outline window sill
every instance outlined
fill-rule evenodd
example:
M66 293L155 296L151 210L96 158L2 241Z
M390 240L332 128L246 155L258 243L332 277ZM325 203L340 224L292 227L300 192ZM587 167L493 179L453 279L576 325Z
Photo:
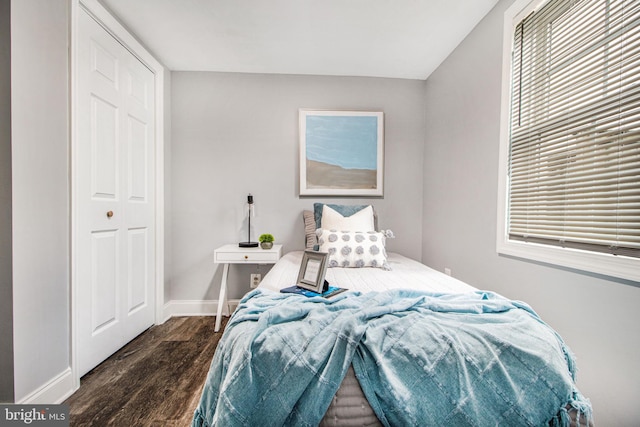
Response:
M640 282L640 259L581 250L549 246L541 244L508 240L506 237L497 243L497 252L501 254L579 270L622 279Z

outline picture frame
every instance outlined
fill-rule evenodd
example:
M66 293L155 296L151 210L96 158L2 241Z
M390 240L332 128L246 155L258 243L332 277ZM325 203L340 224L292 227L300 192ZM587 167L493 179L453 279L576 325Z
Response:
M384 181L384 113L380 111L342 111L299 109L300 162L300 196L359 196L382 197Z
M320 294L326 290L325 283L325 277L328 260L328 253L306 250L303 254L302 262L298 274L296 286L315 292Z

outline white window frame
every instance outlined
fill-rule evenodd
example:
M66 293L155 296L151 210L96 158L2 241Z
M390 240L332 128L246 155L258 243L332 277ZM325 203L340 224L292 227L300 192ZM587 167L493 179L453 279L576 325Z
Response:
M505 12L504 19L503 44L502 87L501 110L498 191L497 232L496 246L497 252L501 254L584 271L634 281L640 281L640 258L636 258L547 245L537 243L518 241L510 239L508 233L508 202L509 180L508 173L510 145L509 136L510 121L511 67L513 36L516 25L529 14L544 4L548 0L518 0Z

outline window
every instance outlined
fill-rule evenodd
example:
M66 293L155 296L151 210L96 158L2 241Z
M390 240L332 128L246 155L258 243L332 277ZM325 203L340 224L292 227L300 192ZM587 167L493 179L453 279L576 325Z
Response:
M506 253L634 280L640 280L640 3L636 0L550 0L545 2L518 2L505 14L505 64L503 96L503 131L501 145L501 190L499 218L498 252Z

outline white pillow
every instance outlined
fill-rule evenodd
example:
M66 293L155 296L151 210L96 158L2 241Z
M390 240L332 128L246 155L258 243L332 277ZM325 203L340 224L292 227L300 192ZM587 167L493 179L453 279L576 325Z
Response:
M325 252L329 254L328 267L339 267L350 268L373 267L382 268L386 270L390 270L387 260L385 248L385 237L383 233L373 231L361 232L337 231L333 230L317 229L316 233L318 240L320 252Z
M375 231L374 222L373 207L370 205L353 214L350 216L346 217L330 207L326 205L323 206L321 225L321 229L332 230L347 230L370 231Z

